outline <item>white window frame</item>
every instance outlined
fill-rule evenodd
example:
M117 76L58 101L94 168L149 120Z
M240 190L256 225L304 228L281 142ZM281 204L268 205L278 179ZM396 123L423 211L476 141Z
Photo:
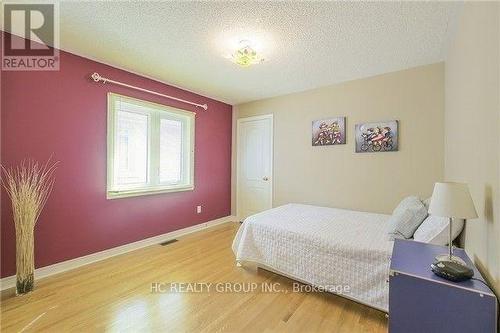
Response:
M164 193L194 190L194 153L195 131L195 113L182 110L126 96L113 93L108 93L107 136L107 199L111 199ZM117 116L116 103L122 100L135 105L139 108L147 108L145 112L137 111L137 113L149 114L148 127L148 153L147 182L144 184L132 184L128 186L118 186L114 184L114 167L117 156L115 156L115 141L116 135L115 128ZM173 119L182 121L183 138L182 140L183 147L182 169L183 179L178 183L160 183L159 175L160 169L160 123L161 119Z

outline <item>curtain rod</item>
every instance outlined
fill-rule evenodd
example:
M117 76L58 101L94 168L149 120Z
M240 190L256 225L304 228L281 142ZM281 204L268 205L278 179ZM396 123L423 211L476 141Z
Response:
M91 76L92 80L96 82L111 83L121 86L133 89L152 94L156 95L177 101L189 104L198 107L202 108L205 110L209 109L208 108L207 104L200 104L185 100L171 96L163 94L153 91L138 87L121 82L117 81L107 78L103 77L95 71Z

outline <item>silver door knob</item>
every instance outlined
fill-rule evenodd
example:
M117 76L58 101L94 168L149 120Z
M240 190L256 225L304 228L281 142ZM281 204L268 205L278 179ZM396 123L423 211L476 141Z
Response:
M266 176L265 175L262 179L265 181L268 181L270 179Z

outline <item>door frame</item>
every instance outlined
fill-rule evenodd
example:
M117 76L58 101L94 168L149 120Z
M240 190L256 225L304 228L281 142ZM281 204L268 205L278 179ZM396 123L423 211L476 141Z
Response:
M240 172L239 163L240 165L241 152L239 148L240 140L240 128L242 123L251 121L269 119L271 123L270 130L270 186L270 194L268 203L271 208L273 207L274 195L274 118L273 114L266 114L255 116L245 117L237 119L236 142L236 151L237 155L236 162L236 215L240 221L241 220L240 211L241 204L240 203L240 188L241 190L240 181Z

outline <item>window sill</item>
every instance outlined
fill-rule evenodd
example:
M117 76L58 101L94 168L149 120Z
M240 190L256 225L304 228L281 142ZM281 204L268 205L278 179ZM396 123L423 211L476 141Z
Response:
M140 196L151 195L166 193L179 192L186 191L190 191L194 190L194 185L184 185L182 186L171 187L165 188L156 188L158 189L150 188L145 189L123 190L116 191L108 190L107 193L107 199L116 199L123 198Z

